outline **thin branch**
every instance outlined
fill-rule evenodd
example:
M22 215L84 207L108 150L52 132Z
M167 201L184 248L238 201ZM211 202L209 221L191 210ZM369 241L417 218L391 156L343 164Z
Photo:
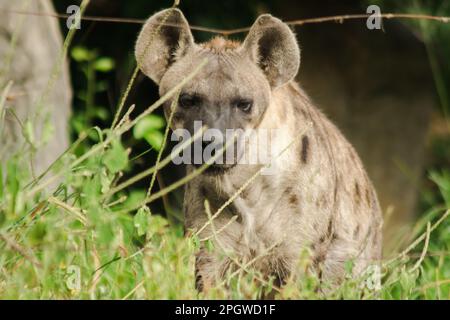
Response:
M131 291L122 298L122 300L126 300L136 292L145 282L145 280L141 280Z
M152 175L150 184L147 193L147 197L149 197L153 188L154 183L156 179L156 175L158 171L158 166L160 163L163 151L164 150L166 146L171 124L174 116L177 105L178 98L180 94L179 90L175 95L171 104L170 109L170 113L169 118L167 122L165 130L162 144L158 153L155 165L155 170Z
M450 17L446 16L440 16L421 14L395 13L385 13L380 15L372 14L352 14L328 16L287 21L286 24L293 26L299 26L309 24L315 24L329 22L342 23L348 20L361 20L371 18L399 19L418 20L426 20L444 23L450 22ZM106 22L115 23L136 24L143 24L148 20L144 19L111 17L90 16L85 16L80 19L85 21ZM212 28L194 25L191 25L190 28L196 31L217 34L226 35L224 36L246 32L250 31L250 27L246 27L231 29L226 29ZM52 17L60 19L67 19L71 15L65 14L42 12L33 12L22 10L7 10L0 7L0 12L11 14ZM178 24L164 23L165 26L182 27Z
M431 227L428 233L428 230L425 232L412 243L404 250L399 254L395 257L384 263L387 265L401 258L406 257L408 253L412 250L421 242L427 237L427 234L433 232L450 214L450 209L449 209L442 215L443 216L437 220Z
M431 228L430 229L431 225L429 221L427 224L427 226L426 237L424 247L421 255L419 259L414 266L410 271L411 273L418 269L423 261L426 255L428 248L430 238Z
M12 239L8 237L4 234L0 233L0 238L11 249L17 252L30 262L37 267L42 267L42 265L36 258L32 253L28 253L26 249Z
M66 203L61 201L58 199L54 197L49 197L48 202L53 204L59 207L64 209L68 212L72 214L85 226L89 223L88 222L86 218L84 213L79 209L71 206Z

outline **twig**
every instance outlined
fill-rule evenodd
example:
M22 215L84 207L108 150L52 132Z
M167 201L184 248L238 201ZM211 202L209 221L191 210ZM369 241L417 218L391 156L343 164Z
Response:
M414 266L410 271L411 273L418 269L423 261L426 255L428 248L430 237L431 230L430 229L430 222L428 222L427 225L426 237L424 247L422 251L422 253L419 259Z
M412 250L422 241L425 239L428 233L428 230L427 230L410 245L403 251L395 257L385 262L386 266L400 258L406 257L408 253ZM437 222L432 225L429 231L430 233L434 231L450 214L450 209L447 209L447 210Z
M42 264L36 259L32 253L28 253L26 249L19 245L19 244L2 233L0 233L0 239L4 241L6 244L8 246L13 250L17 252L30 262L37 267L41 268Z
M435 282L426 284L419 288L414 289L417 291L422 291L422 292L434 287L439 286L446 284L450 284L450 279L444 279L446 280L442 280Z
M156 179L156 175L158 171L158 166L161 160L162 154L167 142L168 137L170 129L170 126L177 107L178 98L180 93L180 91L178 91L175 95L171 104L170 109L170 113L165 130L165 131L162 144L158 153L155 165L155 170L152 175L150 184L147 193L147 197L151 195L151 192L153 188L154 183Z
M56 205L64 209L70 213L72 213L82 224L86 226L88 222L84 214L77 208L75 208L65 203L54 197L50 197L48 200L48 202Z
M8 96L10 90L11 90L13 83L12 81L9 81L0 96L0 138L3 131L3 124L5 112L4 113L5 107L5 106Z
M450 17L446 16L440 16L421 14L395 13L386 13L382 14L352 14L328 16L287 21L286 24L293 26L300 26L308 24L315 24L329 22L341 23L347 20L360 20L370 18L400 19L417 20L426 20L447 23L450 21ZM148 20L144 19L111 17L89 16L85 16L80 19L86 21L103 22L137 24L143 24ZM246 27L231 29L226 29L212 28L195 25L190 25L190 29L197 31L223 35L226 36L239 33L248 32L251 27ZM29 15L36 16L44 16L62 19L67 19L71 15L65 14L42 12L33 12L22 10L8 10L0 8L0 12L11 14ZM164 26L181 27L179 24L165 23Z
M131 291L122 298L122 300L126 300L136 291L144 284L145 280L141 280Z
M230 225L236 220L237 220L238 216L236 215L235 215L223 226L219 229L217 230L217 234L220 234L222 232ZM209 237L207 237L200 239L200 242L203 242L211 239L210 235Z

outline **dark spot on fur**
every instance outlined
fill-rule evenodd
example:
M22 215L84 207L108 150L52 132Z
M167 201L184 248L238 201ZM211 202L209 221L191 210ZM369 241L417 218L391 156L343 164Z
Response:
M202 185L200 192L201 190L201 193L203 197L207 197L207 191L205 187L203 186Z
M202 278L200 274L196 274L195 282L195 286L196 290L200 292L203 291L203 283Z
M338 189L339 183L339 178L336 174L334 188L334 201L336 204L337 198Z
M331 218L330 218L328 223L327 232L328 237L330 237L333 231L333 223Z
M357 239L360 233L360 227L358 224L354 230L353 234L353 238L356 239Z
M309 147L309 140L308 136L304 135L302 138L301 156L301 159L304 164L306 164L308 159Z
M361 199L361 193L359 185L356 181L355 183L355 199L357 204L359 204Z
M289 198L289 203L293 205L297 205L298 203L298 199L297 195L293 194L291 194Z
M371 193L369 189L366 189L366 197L367 205L370 206L371 206Z
M308 116L306 111L304 109L300 109L300 112L304 118L308 118L306 117Z
M197 291L201 292L203 289L203 284L202 277L199 273L199 267L201 263L202 258L201 260L200 256L197 256L195 260L195 287Z
M315 268L318 268L320 271L320 265L324 262L326 257L326 253L323 251L321 251L317 253L312 260L312 262Z
M250 193L249 192L248 187L244 189L243 189L241 193L240 192L240 197L244 199L247 199L248 198Z
M323 274L322 268L318 267L318 277L321 282Z

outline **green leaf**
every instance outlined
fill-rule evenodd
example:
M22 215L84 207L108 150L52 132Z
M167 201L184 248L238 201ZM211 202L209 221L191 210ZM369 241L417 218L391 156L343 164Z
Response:
M191 239L194 249L196 249L200 248L200 241L199 237L195 234L194 233L191 237Z
M107 193L110 189L111 184L113 179L113 177L108 176L108 175L105 169L103 167L100 174L100 178L101 190L102 194L103 194Z
M154 215L150 217L150 219L148 233L148 237L150 238L154 236L155 234L159 234L163 232L164 228L168 227L168 220L163 217L159 215Z
M153 115L148 115L137 123L133 130L133 134L136 139L140 139L144 138L144 136L150 132L159 130L165 127L165 120L161 116Z
M37 222L34 226L32 226L30 231L27 235L30 242L35 245L41 243L44 239L47 233L47 224L41 222Z
M107 109L98 106L94 108L95 116L103 121L108 120L109 116L109 113Z
M89 61L92 57L92 53L87 49L83 47L79 46L75 47L74 47L71 52L71 55L74 60L78 62Z
M144 190L136 190L137 189L130 191L130 192L123 204L120 206L118 207L125 208L134 207L141 203L145 199L146 195L146 191Z
M149 208L146 206L144 206L139 209L134 217L134 225L136 229L139 236L141 236L145 235L148 229L149 223L149 217L151 216L151 212Z
M23 130L23 133L26 139L30 144L34 145L35 138L33 125L31 121L29 120L28 119L25 123Z
M214 249L214 244L211 239L207 239L209 240L205 241L205 246L208 252L212 252Z
M450 205L450 171L444 169L442 172L432 171L430 173L430 179L438 185L441 194L444 199L446 206L449 207Z
M104 73L112 71L115 67L115 63L113 59L106 57L101 57L95 61L94 66L95 70L99 71L100 72L104 72Z
M403 270L400 275L400 284L402 288L405 292L409 294L411 290L415 287L416 279L416 275L411 273L408 271L407 270Z
M347 260L346 262L345 260L344 267L345 271L347 276L351 276L353 272L354 265L354 261L352 260Z
M103 163L108 169L112 174L117 173L125 169L128 163L128 155L127 151L123 148L122 144L117 140L113 140L111 147L105 154L103 158Z
M161 148L163 143L164 137L164 135L159 131L151 131L144 136L145 140L156 150L159 151Z

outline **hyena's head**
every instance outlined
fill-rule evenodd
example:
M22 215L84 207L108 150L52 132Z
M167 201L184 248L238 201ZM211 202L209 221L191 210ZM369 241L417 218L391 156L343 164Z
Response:
M136 58L140 69L158 85L161 96L178 84L189 75L206 59L206 64L189 83L183 87L178 98L177 105L171 128L184 128L193 133L195 121L200 121L209 128L215 128L224 133L226 129L251 129L257 127L270 104L272 91L293 79L298 72L300 61L300 51L294 35L288 26L278 19L266 14L259 17L252 27L243 43L234 42L217 36L208 43L196 44L187 21L179 9L167 9L155 14L147 21L138 38L136 46ZM164 106L166 117L170 114L171 99Z

